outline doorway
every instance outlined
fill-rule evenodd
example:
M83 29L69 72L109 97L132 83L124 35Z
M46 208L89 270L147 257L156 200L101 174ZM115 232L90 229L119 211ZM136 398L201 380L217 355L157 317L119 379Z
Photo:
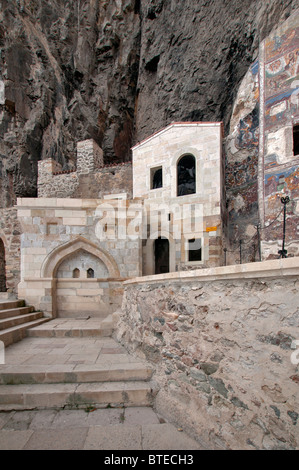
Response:
M169 273L169 240L165 238L159 237L159 238L155 240L154 247L155 271L155 274Z

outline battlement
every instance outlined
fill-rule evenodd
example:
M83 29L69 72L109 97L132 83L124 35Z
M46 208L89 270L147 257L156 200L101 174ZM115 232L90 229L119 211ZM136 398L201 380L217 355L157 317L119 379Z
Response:
M130 191L132 184L132 177L131 162L104 165L103 152L93 139L88 139L77 143L77 154L76 167L69 170L63 170L61 165L56 161L52 159L43 160L38 162L38 197L78 198L78 195L85 198L95 197L101 197L106 194Z

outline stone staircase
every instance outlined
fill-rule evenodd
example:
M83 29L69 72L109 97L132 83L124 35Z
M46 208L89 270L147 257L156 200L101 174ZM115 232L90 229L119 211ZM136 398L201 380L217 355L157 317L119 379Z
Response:
M2 341L6 347L16 342L21 340L26 336L28 329L36 326L49 320L43 317L43 313L39 311L35 311L34 307L30 306L26 306L24 300L0 300L0 341Z
M5 352L5 364L0 366L0 410L65 409L84 409L112 407L151 406L153 401L153 394L151 380L153 371L148 365L128 354L123 347L113 340L111 336L114 324L111 316L103 321L92 319L53 319L41 325L33 326L27 330L27 337L17 344L12 344Z

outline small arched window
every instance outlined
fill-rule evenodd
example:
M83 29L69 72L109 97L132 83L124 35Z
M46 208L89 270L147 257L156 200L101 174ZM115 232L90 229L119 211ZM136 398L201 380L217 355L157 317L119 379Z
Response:
M87 278L94 278L94 270L91 268L90 267L87 271Z
M180 158L177 165L177 196L181 196L196 193L196 161L194 155L189 154Z
M77 268L76 267L73 271L72 276L74 278L79 278L80 276L80 270Z

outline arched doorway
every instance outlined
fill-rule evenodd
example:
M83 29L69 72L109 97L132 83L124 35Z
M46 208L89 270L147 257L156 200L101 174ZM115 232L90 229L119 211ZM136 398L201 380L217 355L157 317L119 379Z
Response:
M5 249L4 244L1 238L0 239L0 292L6 292L6 272L5 253Z
M165 238L160 237L155 240L154 244L154 248L155 270L155 274L169 273L170 269L169 256L169 240Z
M196 160L194 156L190 154L182 156L179 160L177 164L177 196L181 196L196 193Z

